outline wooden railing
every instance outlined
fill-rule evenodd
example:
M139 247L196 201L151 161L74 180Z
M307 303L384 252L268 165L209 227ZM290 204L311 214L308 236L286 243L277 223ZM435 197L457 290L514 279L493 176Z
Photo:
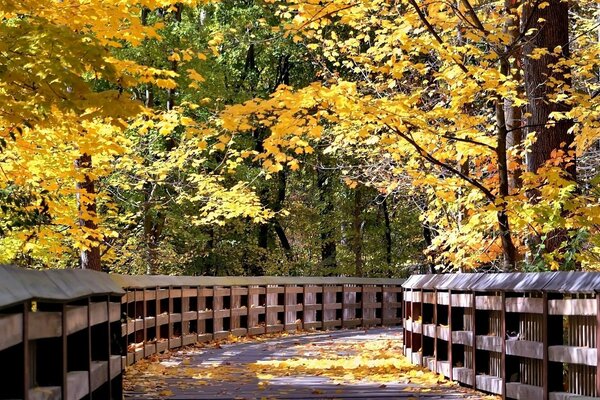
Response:
M125 367L149 355L196 342L222 338L232 335L255 335L286 330L399 325L402 321L402 280L384 279L329 278L237 277L220 278L202 277L138 276L109 275L97 272L77 270L43 272L0 266L0 361L4 371L0 376L0 399L122 399L122 372Z
M404 330L405 354L415 364L421 365L466 385L510 399L549 399L558 400L590 398L600 395L600 353L597 349L599 338L600 273L568 272L548 273L414 275L404 283Z
M86 398L92 393L94 399L122 398L122 357L120 316L121 312L121 301L124 291L105 274L91 271L36 271L0 266L0 363L3 371L0 375L0 399L59 399L72 400Z
M200 341L225 338L230 335L256 335L287 330L351 328L383 325L387 326L400 325L402 321L401 308L401 280L381 279L264 277L238 277L216 278L207 277L113 276L114 280L127 291L122 299L124 313L127 320L123 322L122 329L128 351L126 360L127 366L154 353Z

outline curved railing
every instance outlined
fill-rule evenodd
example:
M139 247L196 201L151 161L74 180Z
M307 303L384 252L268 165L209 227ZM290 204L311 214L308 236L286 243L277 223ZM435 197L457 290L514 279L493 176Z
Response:
M225 338L230 335L250 335L302 329L328 329L384 325L389 326L401 324L401 280L384 279L340 278L254 277L237 277L215 278L210 277L122 276L113 276L114 280L127 291L123 299L123 308L127 321L123 323L122 330L128 350L127 365L154 353L200 341Z
M80 270L39 272L0 265L0 362L11 367L0 378L0 399L61 399L76 400L89 396L100 399L122 398L122 371L124 367L152 354L196 342L222 338L232 335L252 335L298 329L326 329L402 324L402 280L388 279L268 277L225 277L120 276Z

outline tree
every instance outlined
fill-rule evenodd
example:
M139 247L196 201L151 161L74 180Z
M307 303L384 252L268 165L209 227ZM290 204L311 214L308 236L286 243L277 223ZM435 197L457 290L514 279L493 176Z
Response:
M316 2L288 2L281 16L290 18L289 29L298 41L306 41L308 49L324 48L323 55L336 69L320 81L303 88L282 87L266 101L255 100L226 110L222 116L225 126L235 133L256 122L268 124L273 132L283 132L283 126L296 126L295 132L265 139L277 141L276 151L271 152L274 166L295 161L279 153L298 150L299 137L330 143L326 151L337 156L350 152L368 165L381 156L391 158L398 173L409 173L413 185L425 191L429 197L428 212L422 217L439 232L430 245L441 253L440 262L448 261L454 267L474 267L495 262L502 256L501 269L516 268L525 250L524 243L532 233L543 236L570 226L594 232L596 226L585 221L590 211L574 191L574 182L559 171L561 167L573 170L570 143L578 143L580 153L599 136L587 127L596 125L597 103L592 95L597 84L587 72L598 68L592 30L593 2L580 3L579 37L578 60L569 57L567 5L562 1L486 2L428 3L409 0L390 4L367 0L358 4L340 0L324 4ZM527 126L529 133L539 127L544 134L534 141L531 135L522 143L517 133ZM547 248L546 267L557 268L562 255ZM536 157L528 157L530 171L520 189L523 156L533 151ZM527 104L531 114L526 124L517 121L521 107ZM388 192L395 186L388 176L377 185ZM541 199L531 204L525 194L537 190ZM344 26L348 34L341 38L339 26ZM583 89L577 93L571 89L574 82ZM464 31L456 37L457 25ZM343 75L337 71L354 71Z

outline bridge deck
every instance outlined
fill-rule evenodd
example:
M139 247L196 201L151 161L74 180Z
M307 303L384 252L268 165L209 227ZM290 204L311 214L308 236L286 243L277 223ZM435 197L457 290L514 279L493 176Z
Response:
M476 399L491 398L444 380L432 373L409 364L401 355L401 331L397 329L372 329L323 332L303 335L278 336L265 339L257 338L250 341L243 340L237 343L200 345L136 364L128 369L125 378L126 399L166 398L173 399L321 399L325 398L346 399L402 398L409 399Z

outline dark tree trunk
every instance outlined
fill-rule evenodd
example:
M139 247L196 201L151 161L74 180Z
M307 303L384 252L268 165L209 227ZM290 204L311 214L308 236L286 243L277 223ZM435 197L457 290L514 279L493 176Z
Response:
M89 236L89 233L98 230L98 225L94 220L97 216L97 207L95 197L95 188L94 181L91 180L88 173L92 166L92 157L87 154L82 154L75 162L75 168L84 172L84 180L76 183L78 209L79 211L79 224L83 231L86 239L91 240L88 249L85 249L80 252L80 268L101 271L101 263L100 248L96 238Z
M283 209L283 205L285 201L287 186L287 174L285 170L281 170L283 171L278 172L277 179L277 196L272 206L273 211L279 212ZM274 219L272 222L272 225L280 241L280 243L286 255L286 257L289 261L293 260L293 254L291 246L283 228L278 220Z
M334 208L333 199L333 191L331 179L331 174L323 168L317 167L317 185L319 192L320 220L321 257L321 264L323 268L322 275L333 275L337 266L337 251L334 224L332 220L332 216Z
M363 251L362 242L362 225L363 221L362 216L362 194L360 186L357 186L354 190L353 224L352 222L353 232L353 250L355 257L355 276L362 277L363 275L363 262L362 255Z
M535 132L536 140L531 147L531 152L527 154L527 171L535 172L549 160L553 151L561 148L561 144L566 145L565 149L573 143L573 135L567 132L572 125L572 120L564 119L547 125L551 113L555 112L566 113L572 108L564 102L550 101L556 89L548 85L551 80L563 82L563 86L570 86L569 69L555 70L551 67L560 59L552 54L544 55L535 60L529 56L538 48L547 49L551 54L557 46L562 46L562 57L569 58L568 11L568 2L560 0L548 0L549 5L543 8L535 7L526 8L526 17L530 19L537 30L532 36L527 36L524 51L525 87L529 103L528 110L529 116L527 120L529 132ZM571 178L575 179L575 165L565 165L565 169ZM542 18L544 22L536 22Z
M524 20L529 22L536 30L533 35L525 37L526 41L523 54L525 85L528 101L528 110L527 126L530 133L535 132L536 139L527 155L527 171L536 173L552 156L552 152L559 149L569 150L575 138L567 131L572 127L573 121L565 118L558 121L549 121L551 113L568 113L572 107L564 102L552 100L556 91L563 87L571 87L570 70L566 67L559 69L553 67L561 57L568 59L570 55L569 46L568 14L569 6L568 2L559 0L548 0L546 8L537 7L538 3L528 2L524 10ZM558 229L549 234L545 243L545 251L551 252L559 248L568 238L565 229ZM575 180L576 176L575 162L564 160L561 167L571 179ZM536 59L530 57L537 48L546 49L550 52ZM538 191L532 190L528 193L532 202L536 202L539 195ZM561 54L557 55L552 54L559 45L562 49ZM541 238L537 238L531 242L534 246ZM523 25L523 30L529 28Z
M392 233L390 217L387 202L387 197L384 198L381 204L381 208L383 213L384 219L384 235L386 251L386 263L388 267L388 270L391 274L392 260Z

